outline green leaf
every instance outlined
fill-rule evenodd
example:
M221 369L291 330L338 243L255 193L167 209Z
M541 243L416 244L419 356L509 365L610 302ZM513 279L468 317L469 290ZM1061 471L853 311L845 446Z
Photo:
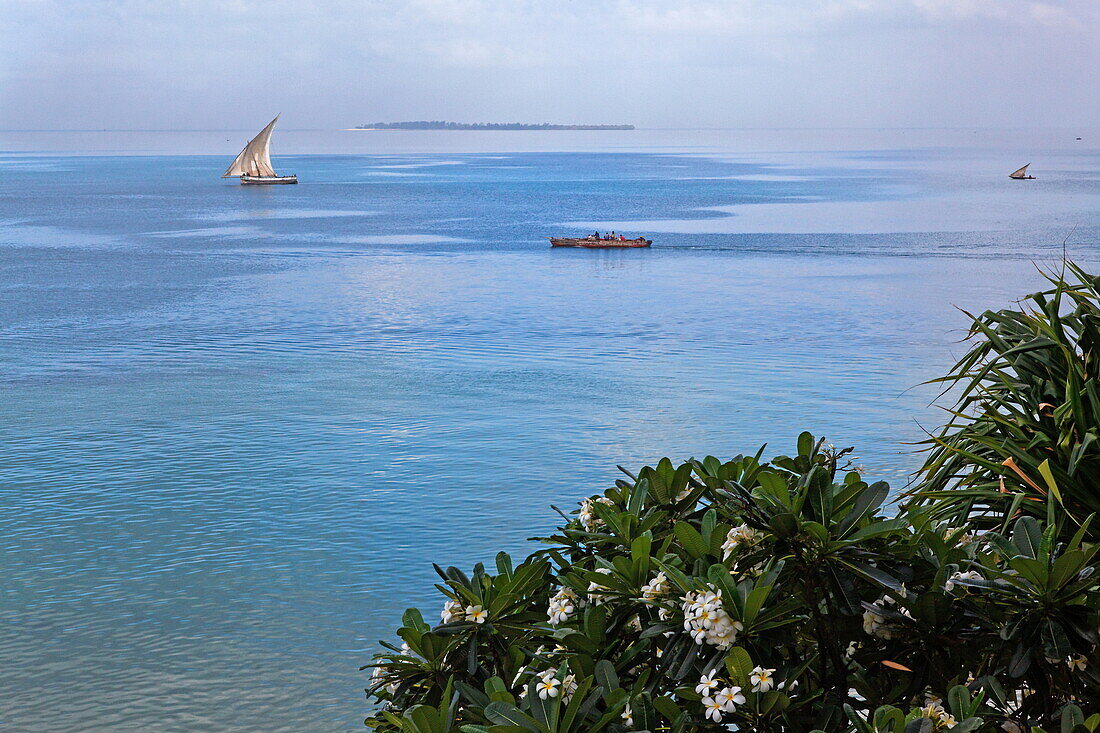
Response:
M750 685L749 678L754 668L752 660L748 652L742 647L737 646L731 648L727 653L725 659L725 666L733 682L737 685L741 686L747 690Z
M907 527L906 520L900 517L892 519L876 521L863 527L846 538L849 542L859 542L876 537L883 536L896 533L903 530Z
M630 702L633 721L633 729L639 731L655 731L657 724L657 720L654 708L648 693L644 694L637 694L632 697Z
M1063 504L1062 498L1050 467L1048 458L1038 465L1038 471L1043 478L1050 492L1058 502L1059 504Z
M511 557L505 552L499 552L496 557L496 565L498 573L506 578L511 579L513 571Z
M1060 725L1061 733L1073 733L1074 728L1079 725L1084 725L1085 719L1081 710L1077 705L1070 703L1062 711Z
M1056 590L1076 578L1087 562L1087 554L1079 550L1074 550L1066 553L1055 561L1050 570L1048 590Z
M1064 659L1074 652L1063 626L1056 621L1048 619L1045 623L1041 635L1045 656L1050 659Z
M772 589L772 585L758 585L749 592L744 604L743 619L744 624L749 625L754 621L767 599Z
M900 581L890 574L878 568L862 563L846 562L842 561L842 564L854 573L867 580L899 593L902 593L902 586Z
M836 531L838 536L842 537L850 530L858 526L863 519L872 515L879 508L889 495L889 485L885 482L876 482L865 489L858 495L851 510L839 524Z
M904 733L932 733L933 729L933 723L930 718L920 717L909 722L904 729Z
M652 703L655 709L667 720L671 722L677 719L682 713L681 709L671 697L662 696L653 698Z
M652 548L652 533L648 531L633 540L631 547L631 558L637 566L644 566L647 570Z
M607 612L603 605L598 606L593 605L584 610L584 632L588 639L597 645L603 640L606 626Z
M572 727L574 719L583 722L589 710L594 706L598 699L598 694L588 695L593 683L592 677L586 677L578 683L577 688L559 719L558 731L569 731Z
M1021 518L1016 522L1012 535L1012 540L1020 552L1027 557L1035 558L1039 556L1042 539L1042 531L1037 520L1029 515Z
M949 710L956 716L965 716L969 713L970 701L970 697L969 692L965 686L961 685L956 685L949 690L948 695Z
M802 457L809 457L812 453L814 445L814 436L808 432L803 432L798 436L797 443L798 455Z
M628 512L637 516L641 514L642 509L649 492L649 481L646 479L641 479L635 485L629 496L626 508Z
M525 730L540 733L539 725L535 719L521 711L513 705L501 702L492 702L484 708L485 715L491 722L520 727Z
M619 687L619 680L614 665L607 659L598 661L595 667L595 678L597 682L603 689L603 693L605 700Z
M842 706L846 714L858 733L875 733L874 729L864 720L863 716L858 713L852 708L850 704L846 703ZM883 727L883 731L888 730ZM816 730L811 733L817 733Z
M793 536L799 532L799 522L797 517L791 512L781 512L776 514L769 519L769 526L772 531L778 538L785 539Z
M717 522L717 512L713 508L706 510L700 525L701 536L709 548L713 546L712 536Z
M675 534L681 545L694 558L699 559L705 557L709 554L709 546L703 539L702 535L693 527L685 522L676 522L674 529Z

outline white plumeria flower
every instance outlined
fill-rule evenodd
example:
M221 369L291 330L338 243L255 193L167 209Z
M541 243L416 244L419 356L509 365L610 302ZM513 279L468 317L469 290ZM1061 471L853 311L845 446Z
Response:
M722 546L723 554L723 559L728 559L740 546L750 546L757 543L761 538L761 534L749 526L743 524L730 530Z
M705 674L701 676L699 683L695 689L697 694L704 695L709 695L711 690L713 690L718 687L719 681L716 679L717 675L712 672L711 674Z
M937 720L944 714L944 708L936 701L928 702L921 710L922 717Z
M777 670L773 669L766 669L758 666L754 668L750 676L750 681L753 685L752 692L767 692L773 688L775 683L774 679L771 675Z
M649 601L656 600L668 594L670 587L669 582L663 571L657 574L650 582L642 586L642 599Z
M386 673L384 667L376 667L372 673L372 682L379 682L384 677ZM394 686L392 684L388 684L383 687L392 694L393 690L389 689Z
M1087 658L1083 655L1078 655L1076 656L1071 656L1067 658L1066 663L1071 671L1084 671L1087 667Z
M588 531L593 531L603 522L594 511L594 503L601 503L607 505L613 506L614 502L610 499L606 497L594 497L585 500L581 503L581 507L578 518L583 528Z
M463 614L463 606L459 601L452 599L448 599L445 603L441 613L441 619L443 623L450 623L461 619Z
M588 601L593 605L602 605L606 599L606 592L611 590L607 587L598 582L594 581L589 583L588 592ZM611 575L612 571L607 568L597 568L594 572L604 575Z
M632 710L630 705L626 705L620 716L623 721L623 724L629 727L633 727L634 723L632 715Z
M723 688L714 698L721 706L723 711L728 712L733 712L737 705L745 704L746 700L739 686Z
M722 649L727 649L732 646L743 627L741 623L730 618L723 607L720 592L712 589L704 592L688 592L681 600L681 606L685 615L684 630L689 632L695 642L701 645L706 643Z
M556 626L568 621L576 610L583 605L583 601L576 596L572 589L563 586L550 600L547 613L550 625Z
M466 620L474 622L476 624L483 624L486 622L488 615L487 611L480 605L472 605L466 607L465 611L466 615Z
M956 719L952 715L945 712L940 715L939 722L945 727L949 729L955 727L957 723Z
M539 683L535 686L539 696L543 700L557 697L559 693L558 687L562 684L558 679L552 677L542 677Z
M374 680L380 680L385 676L386 672L383 667L376 667L371 675ZM395 695L399 686L397 682L392 682L385 685L384 688L390 695Z
M865 610L863 614L863 628L866 633L887 640L892 638L899 627L888 622L885 616L872 610ZM876 606L896 605L896 600L889 596L884 596L876 602ZM899 613L908 618L912 618L907 608L900 608Z
M564 703L568 704L578 687L575 676L572 674L567 674L562 682L562 699Z
M975 542L978 538L972 533L967 532L960 535L955 539L959 547L964 547ZM943 533L945 540L958 531L959 528L955 527L949 527Z
M961 580L965 581L970 580L983 580L984 578L978 571L967 571L965 572L956 572L951 574L944 584L945 591L952 592L955 587L955 581ZM964 586L963 590L966 591L970 589Z
M710 697L703 697L702 702L705 709L705 716L710 719L716 722L720 722L723 715L722 705L716 700Z

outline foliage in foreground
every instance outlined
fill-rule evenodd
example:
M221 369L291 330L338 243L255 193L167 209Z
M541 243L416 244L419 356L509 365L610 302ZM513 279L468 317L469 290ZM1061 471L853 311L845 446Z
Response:
M1100 730L1100 583L1097 579L1100 493L1100 409L1094 352L1100 336L1100 280L1069 264L1072 281L1051 275L1053 289L1029 297L1026 309L988 312L974 319L972 348L945 380L960 396L951 422L933 438L921 482L905 507L888 508L886 483L868 483L848 465L849 450L836 450L804 432L794 454L762 462L760 454L647 467L582 502L544 546L518 565L502 552L493 571L440 569L441 623L429 624L415 608L407 611L398 634L404 643L376 656L368 694L378 709L365 723L376 730L409 733L521 733L778 731L1079 733Z
M1096 547L1076 536L1061 543L1041 520L1023 515L1006 531L981 534L934 521L923 507L892 518L881 511L889 488L841 469L845 454L802 434L797 455L764 462L746 455L725 463L711 457L674 467L667 459L585 502L549 542L517 567L502 553L493 574L478 566L470 578L455 568L441 570L442 622L432 627L411 609L398 633L406 645L379 656L370 693L384 706L367 724L380 730L565 733L569 731L712 730L800 731L991 730L1004 724L1062 730L1062 716L1085 723L1085 711L1097 712L1100 683L1095 656L1100 595L1094 575ZM1100 715L1092 716L1085 729L1100 728Z
M968 339L972 346L947 376L934 380L958 390L958 400L947 425L928 441L928 454L915 500L935 505L937 517L957 517L989 527L998 525L1022 511L1057 525L1059 536L1071 537L1100 506L1100 386L1097 381L1100 340L1100 279L1067 262L1068 277L1048 273L1052 288L1026 297L1019 309L1004 309L973 316ZM1088 531L1088 540L1100 541L1099 523Z

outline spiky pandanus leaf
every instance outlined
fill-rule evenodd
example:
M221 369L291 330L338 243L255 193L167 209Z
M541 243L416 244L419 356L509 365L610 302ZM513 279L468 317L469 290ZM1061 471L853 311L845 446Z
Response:
M988 311L973 317L969 336L972 346L947 375L936 380L957 398L948 423L926 441L927 457L920 471L921 479L911 495L912 504L931 505L938 518L970 519L989 527L1003 526L1017 511L1056 522L1061 537L1070 538L1090 515L1100 511L1100 387L1097 383L1100 336L1100 279L1069 262L1061 273L1044 273L1053 287L1025 297L1015 309ZM1087 538L1096 541L1099 524Z

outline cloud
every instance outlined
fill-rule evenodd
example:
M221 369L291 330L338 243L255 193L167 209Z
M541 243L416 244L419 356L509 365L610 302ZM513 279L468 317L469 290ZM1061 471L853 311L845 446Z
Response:
M978 125L1019 124L999 99L1035 99L1032 125L1095 123L1100 103L1079 91L1091 87L1091 71L1100 61L1100 5L1093 0L695 0L375 0L159 0L6 0L0 23L0 128L224 128L241 124L242 111L282 111L289 127L344 127L367 120L441 118L476 120L586 121L594 114L643 125L719 125L774 126L948 124ZM1023 46L1027 54L1006 51Z
M787 0L783 2L762 2L758 0L729 0L722 2L699 0L671 3L655 3L642 0L620 0L618 10L624 22L637 29L658 32L745 36L759 34L783 36L882 29L891 25L901 27L917 22L933 25L948 26L971 21L996 21L1007 25L1026 26L1037 21L1066 29L1082 30L1093 21L1100 20L1100 10L1094 3L1070 2L1059 5L1029 0Z

